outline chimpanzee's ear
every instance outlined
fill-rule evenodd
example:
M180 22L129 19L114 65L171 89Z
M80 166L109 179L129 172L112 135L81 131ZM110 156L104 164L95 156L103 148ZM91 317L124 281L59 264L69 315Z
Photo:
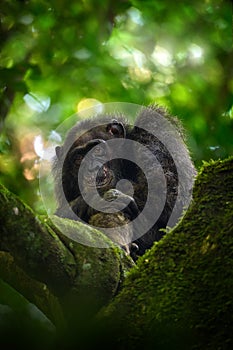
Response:
M60 159L62 154L62 147L60 146L56 146L55 148L55 152L58 159Z
M108 132L112 135L116 137L123 138L127 137L126 136L126 131L124 125L120 122L114 119L112 122L107 125L106 130Z

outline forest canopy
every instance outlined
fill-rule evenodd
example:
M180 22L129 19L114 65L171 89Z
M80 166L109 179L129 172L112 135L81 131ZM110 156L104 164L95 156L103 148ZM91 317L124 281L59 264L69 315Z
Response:
M0 66L1 132L0 145L0 179L5 185L23 198L38 211L43 211L38 191L38 175L39 161L46 139L60 137L53 132L69 116L96 103L117 102L127 102L145 105L156 103L168 108L173 115L177 115L183 122L187 132L187 138L193 159L198 167L202 160L224 158L232 154L233 119L232 100L233 83L232 72L232 49L231 6L230 1L212 0L190 2L156 1L114 1L104 0L97 4L94 0L82 1L43 1L31 0L17 1L3 0L0 5L1 9L0 41L1 45Z

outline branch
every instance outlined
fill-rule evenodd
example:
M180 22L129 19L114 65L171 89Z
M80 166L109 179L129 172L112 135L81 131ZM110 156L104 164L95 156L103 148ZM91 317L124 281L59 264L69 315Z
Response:
M50 308L55 296L58 300L63 312L68 315L76 314L79 306L94 300L99 300L94 306L95 310L108 302L116 293L124 278L124 274L133 264L123 251L115 246L101 233L84 224L70 220L53 217L63 225L63 232L69 232L69 237L76 234L92 235L94 240L107 241L111 248L106 249L89 247L79 244L59 231L48 218L40 219L17 197L1 186L0 191L0 220L1 224L0 241L0 250L6 252L1 255L0 262L7 261L9 276L4 269L0 269L0 276L46 313L47 316L51 318ZM47 306L41 307L42 303L37 301L33 294L36 289L38 294L43 294L42 300Z

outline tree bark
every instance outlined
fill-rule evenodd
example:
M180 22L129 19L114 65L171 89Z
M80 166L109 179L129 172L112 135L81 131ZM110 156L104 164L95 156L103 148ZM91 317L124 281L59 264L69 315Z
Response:
M233 339L232 333L233 315L233 158L223 161L218 161L207 164L200 171L195 183L193 194L193 201L182 221L138 261L137 267L132 269L127 278L121 291L118 295L101 314L101 325L108 324L108 329L112 330L117 348L124 349L175 349L229 349ZM107 335L103 332L101 336L101 340Z
M0 193L1 213L1 263L0 276L34 303L57 324L61 324L61 313L70 326L59 340L65 346L68 340L72 346L84 345L91 348L94 344L119 349L169 349L173 348L188 349L228 349L232 340L233 306L233 157L223 161L218 161L207 164L201 169L195 183L192 204L178 225L170 231L143 256L139 259L135 267L123 251L113 246L108 249L86 247L71 240L55 229L47 217L41 221L19 199L2 188ZM93 231L90 227L68 220L60 219L69 230L71 224L77 231L97 235L99 239L108 239L99 232Z
M73 317L78 311L78 306L92 302L95 311L106 303L115 295L123 280L125 273L133 264L132 260L125 255L124 251L114 245L101 233L82 223L56 217L54 220L61 221L64 229L70 231L89 235L93 235L93 239L107 241L111 248L94 248L82 245L64 235L57 229L49 218L39 218L17 197L1 186L0 191L0 220L1 224L0 239L1 260L0 277L12 286L37 306L56 324L61 324L60 308L62 313Z

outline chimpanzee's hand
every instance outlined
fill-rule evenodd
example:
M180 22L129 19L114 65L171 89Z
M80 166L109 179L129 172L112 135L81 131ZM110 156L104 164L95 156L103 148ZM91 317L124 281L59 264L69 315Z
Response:
M105 201L112 202L114 201L113 205L114 209L118 209L131 221L135 219L138 215L139 214L139 210L135 201L132 196L127 195L116 189L110 189L105 193L103 197Z

